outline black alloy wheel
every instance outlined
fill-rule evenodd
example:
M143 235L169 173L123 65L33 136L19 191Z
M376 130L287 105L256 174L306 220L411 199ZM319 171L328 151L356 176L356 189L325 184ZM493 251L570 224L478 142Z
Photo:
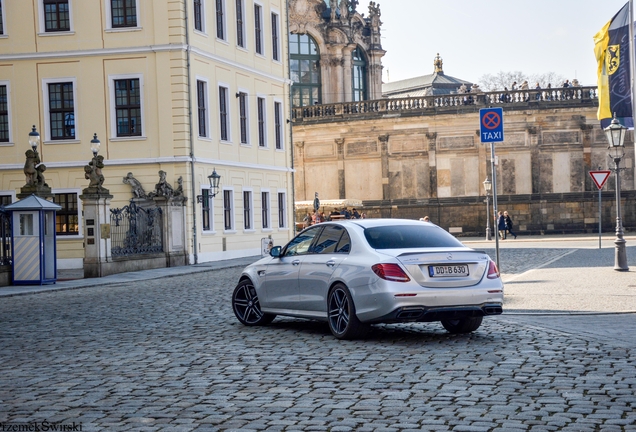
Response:
M360 322L355 313L355 306L351 295L347 287L342 284L337 284L330 292L328 298L328 319L329 327L333 335L339 339L356 339L366 334L369 326Z
M234 291L232 297L232 303L234 314L241 323L248 326L256 326L270 324L277 315L264 313L260 310L260 305L256 291L251 281L246 279L239 282Z

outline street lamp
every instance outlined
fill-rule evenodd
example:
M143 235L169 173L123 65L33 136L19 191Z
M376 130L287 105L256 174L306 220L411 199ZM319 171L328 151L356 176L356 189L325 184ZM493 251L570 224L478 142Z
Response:
M624 141L627 128L621 125L615 115L610 125L604 130L609 143L609 157L612 158L615 164L616 200L616 209L617 213L616 220L615 259L614 270L621 271L628 271L625 242L623 238L624 233L621 219L620 190L620 170L619 165L621 160L624 155Z
M486 194L486 203L487 215L486 236L486 240L490 241L491 239L490 223L489 208L489 196L492 186L492 185L491 181L487 178L486 179L483 183Z
M208 176L211 191L214 191L210 193L209 192L209 197L213 198L214 197L218 194L219 190L219 184L221 177L215 170L215 168L213 168L213 170L212 174ZM198 195L197 198L197 203L203 203L203 195Z
M90 143L91 150L95 158L96 158L101 144L99 138L98 140L97 135L98 134L94 133L94 136Z
M37 148L39 144L40 140L40 134L37 132L35 124L34 126L33 124L32 129L32 130L29 134L29 143L34 152L37 152Z

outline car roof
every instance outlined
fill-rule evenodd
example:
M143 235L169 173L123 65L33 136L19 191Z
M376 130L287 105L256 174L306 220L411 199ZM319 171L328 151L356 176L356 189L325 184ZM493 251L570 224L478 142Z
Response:
M417 220L407 219L381 218L373 218L371 219L363 219L341 220L326 222L325 223L335 224L344 226L351 225L357 225L363 228L369 228L381 226L400 226L409 225L437 227L437 226L429 222L425 222Z

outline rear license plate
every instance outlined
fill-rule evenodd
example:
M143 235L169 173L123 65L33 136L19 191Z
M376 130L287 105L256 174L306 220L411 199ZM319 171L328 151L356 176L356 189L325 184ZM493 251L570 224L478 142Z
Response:
M469 275L468 265L436 265L434 266L429 266L428 269L430 277L464 277Z

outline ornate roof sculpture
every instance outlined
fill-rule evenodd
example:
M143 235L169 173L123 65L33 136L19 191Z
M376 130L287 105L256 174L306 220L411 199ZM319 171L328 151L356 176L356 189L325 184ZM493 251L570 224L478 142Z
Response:
M462 80L445 74L443 70L443 61L438 52L434 60L434 73L426 75L388 83L383 83L382 90L383 97L393 98L427 96L431 96L458 93L458 89L463 85L467 88L471 88L473 83L468 81Z

